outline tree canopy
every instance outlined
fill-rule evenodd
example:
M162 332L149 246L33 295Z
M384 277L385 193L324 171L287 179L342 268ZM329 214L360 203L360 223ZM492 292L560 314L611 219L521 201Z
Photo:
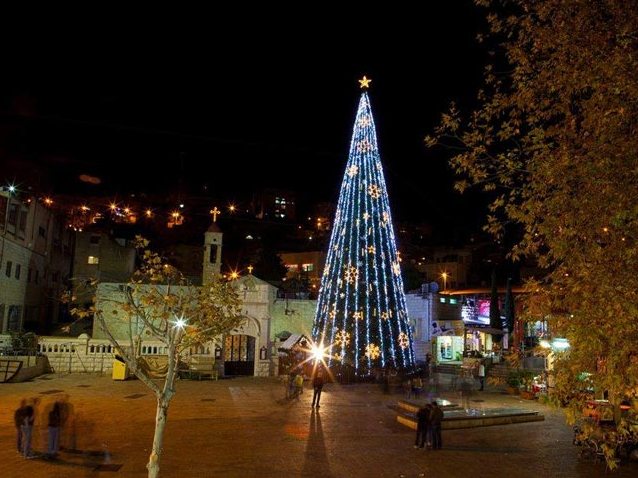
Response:
M494 62L485 68L485 86L478 94L479 106L467 117L452 106L433 136L425 140L431 146L441 143L454 151L450 162L459 177L456 187L460 192L474 186L494 195L486 227L496 235L506 235L511 224L523 233L511 251L512 258L532 257L544 271L530 287L534 293L527 305L527 317L548 320L553 335L567 338L571 346L556 363L556 393L576 411L582 406L573 393L579 388L577 375L587 371L594 389L606 393L614 404L638 394L638 111L638 2L607 0L577 1L550 0L476 0L477 5L488 8L489 35L480 38L494 54Z

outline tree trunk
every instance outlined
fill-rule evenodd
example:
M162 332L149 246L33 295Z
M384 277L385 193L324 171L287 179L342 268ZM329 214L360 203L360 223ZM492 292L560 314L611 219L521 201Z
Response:
M167 417L169 402L160 397L157 403L156 423L152 449L147 466L148 472L148 478L158 478L160 469L159 464L162 452L163 438L164 431L167 420Z

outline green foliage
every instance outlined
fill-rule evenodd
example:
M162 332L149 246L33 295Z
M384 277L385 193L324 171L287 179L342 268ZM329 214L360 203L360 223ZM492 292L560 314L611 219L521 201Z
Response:
M612 404L638 394L638 175L638 8L637 2L565 2L561 0L521 0L501 1L477 0L477 5L489 8L488 21L491 32L486 41L498 54L493 57L508 64L486 67L484 88L479 94L480 107L465 118L453 104L427 145L446 145L455 151L450 163L460 178L455 187L459 192L475 186L495 196L485 228L499 237L507 232L506 224L518 224L523 234L511 251L511 258L532 257L544 273L529 284L532 298L526 302L527 318L548 320L554 335L566 337L572 346L555 364L556 392L577 418L582 410L576 375L588 370L595 390L607 392Z

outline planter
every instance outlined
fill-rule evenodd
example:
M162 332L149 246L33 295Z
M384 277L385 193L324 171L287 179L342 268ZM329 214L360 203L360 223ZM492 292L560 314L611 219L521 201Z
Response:
M519 389L514 387L508 386L506 389L507 394L514 395L518 395L519 393Z

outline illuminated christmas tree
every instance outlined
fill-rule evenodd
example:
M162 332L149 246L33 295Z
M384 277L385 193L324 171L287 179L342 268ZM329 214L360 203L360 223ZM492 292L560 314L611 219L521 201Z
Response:
M415 362L405 302L399 256L397 252L387 191L377 143L376 132L369 99L366 89L370 81L365 76L360 82L363 89L355 120L348 161L343 179L319 295L313 330L313 340L327 348L329 365L340 363L352 366L358 376L370 374L373 369L391 367L410 370Z

